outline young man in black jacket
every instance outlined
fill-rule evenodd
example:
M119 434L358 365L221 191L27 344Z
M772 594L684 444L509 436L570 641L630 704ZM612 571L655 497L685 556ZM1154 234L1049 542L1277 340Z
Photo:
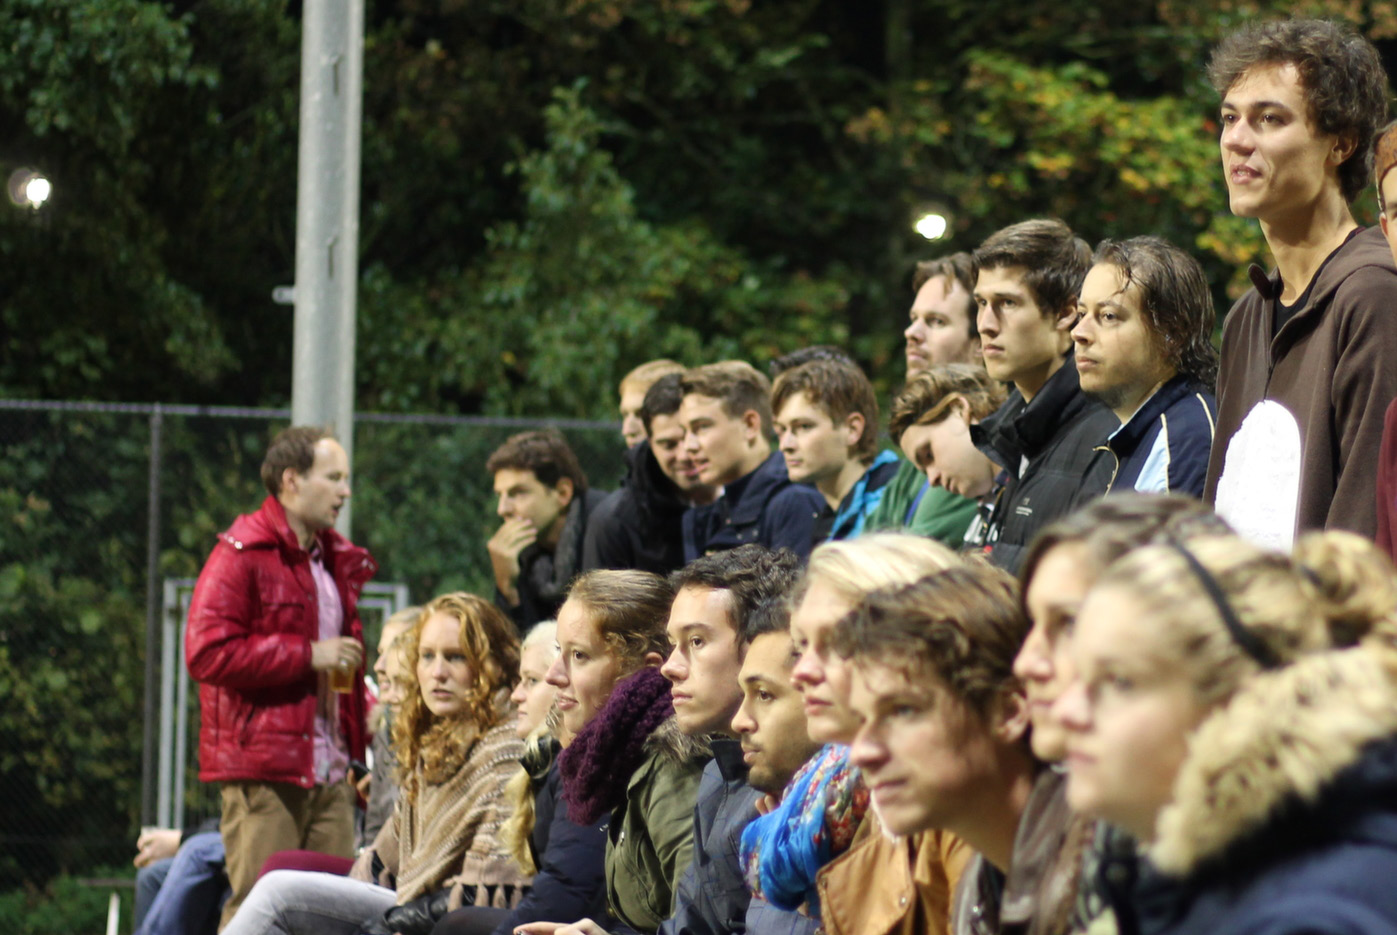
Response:
M600 568L644 570L664 575L684 565L682 517L691 506L712 504L718 489L700 481L683 443L685 432L677 414L683 397L678 372L658 378L647 390L636 412L645 436L627 452L629 469L625 485L602 501L590 518L583 546L582 571Z
M1078 296L1091 259L1091 249L1060 220L1036 219L1012 225L993 234L973 254L976 277L974 295L985 366L991 377L1014 385L1008 400L993 416L971 429L977 446L1005 470L1004 483L985 524L981 543L994 564L1014 572L1036 531L1081 500L1084 494L1103 492L1108 481L1104 463L1089 473L1094 449L1120 422L1110 410L1082 393L1073 359L1070 330L1076 321Z

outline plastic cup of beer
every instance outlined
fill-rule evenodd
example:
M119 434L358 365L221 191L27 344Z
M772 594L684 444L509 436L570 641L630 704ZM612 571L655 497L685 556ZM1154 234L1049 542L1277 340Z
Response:
M338 693L350 693L353 689L355 670L342 664L329 669L329 680L331 691Z

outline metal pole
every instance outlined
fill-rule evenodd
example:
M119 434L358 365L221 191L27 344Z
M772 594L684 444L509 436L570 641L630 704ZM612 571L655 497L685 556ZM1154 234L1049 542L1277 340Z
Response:
M163 417L159 403L153 407L150 417L150 453L148 483L147 579L144 705L143 727L141 823L146 826L155 823L157 804L156 774L158 750L157 745L161 623L160 616L159 559L161 515L160 503Z
M295 424L332 424L353 463L354 375L364 7L363 0L308 0L304 3L301 84L294 303L295 311L292 387L292 419ZM340 531L348 535L351 517L348 503L337 521Z

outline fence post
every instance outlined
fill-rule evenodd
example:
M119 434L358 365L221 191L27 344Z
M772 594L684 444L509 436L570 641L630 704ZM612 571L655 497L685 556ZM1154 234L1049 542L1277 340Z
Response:
M161 622L160 618L161 594L159 573L161 474L163 414L160 403L155 403L150 414L150 453L148 483L147 584L142 774L141 821L143 825L155 824L157 804L156 761L158 754L156 738L158 715Z

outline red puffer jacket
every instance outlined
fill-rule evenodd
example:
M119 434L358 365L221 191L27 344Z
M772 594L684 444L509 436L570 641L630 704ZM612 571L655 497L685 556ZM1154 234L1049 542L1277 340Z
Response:
M318 600L306 553L290 529L282 505L270 496L256 513L240 516L218 540L196 583L187 625L186 660L191 676L201 683L200 780L210 782L239 780L290 783L308 788L315 785L313 739L318 675L311 669L311 642L318 638ZM360 590L378 568L370 554L330 529L318 536L339 591L344 613L343 635L363 639L356 607ZM361 691L340 696L340 721L351 758L363 760L365 745L365 697Z

